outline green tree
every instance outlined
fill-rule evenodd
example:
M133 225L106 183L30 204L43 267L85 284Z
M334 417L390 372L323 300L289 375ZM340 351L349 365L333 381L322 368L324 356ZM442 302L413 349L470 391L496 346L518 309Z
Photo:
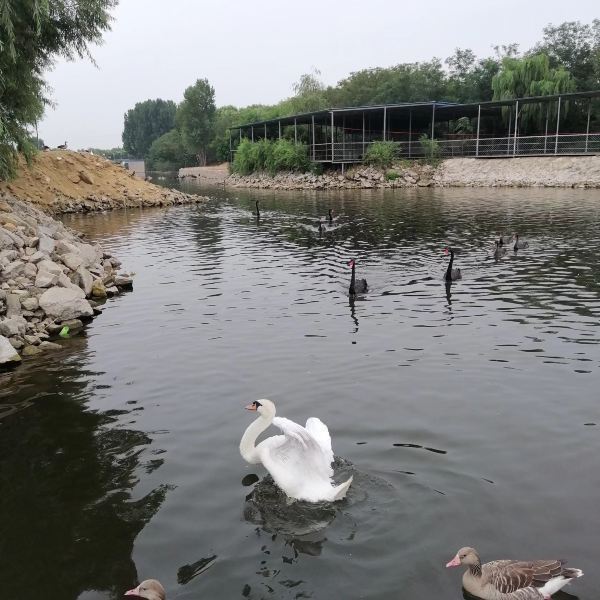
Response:
M122 137L124 149L133 156L142 158L146 156L153 142L167 132L175 127L176 104L170 100L155 99L138 103L124 115L124 126Z
M543 30L544 36L542 41L535 46L533 52L546 54L550 60L550 66L555 68L562 67L570 72L575 80L577 88L580 92L600 88L600 19L595 19L591 25L582 24L578 21L565 22L557 26L550 24Z
M184 93L184 99L177 109L176 122L187 152L195 155L199 165L205 165L207 161L208 151L212 138L216 108L214 98L214 89L209 83L207 79L198 79L195 84L187 88Z
M102 35L110 26L109 9L117 4L117 0L51 0L0 0L0 178L6 178L14 174L17 154L21 150L28 158L33 150L28 140L29 136L28 129L42 116L44 107L49 101L45 94L44 72L51 66L56 55L71 59L89 55L88 44L99 44L102 40Z
M504 100L524 97L541 96L572 92L575 88L575 83L570 73L561 67L555 69L551 68L548 56L544 54L538 54L521 58L504 58L499 73L492 79L492 85L494 92L494 100ZM546 113L546 109L537 103L525 104L520 112L520 123L523 131L529 131L541 125L542 120ZM564 115L567 111L567 106L564 106ZM504 117L508 118L508 111Z
M150 171L173 171L185 166L194 159L187 154L180 133L177 129L172 129L153 142L146 157L146 169Z

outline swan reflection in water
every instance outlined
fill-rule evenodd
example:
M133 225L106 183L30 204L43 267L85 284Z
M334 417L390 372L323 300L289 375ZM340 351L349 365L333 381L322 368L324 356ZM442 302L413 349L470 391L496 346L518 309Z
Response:
M357 317L356 318L355 303L355 298L351 296L350 295L349 300L350 314L351 318L354 323L355 327L354 333L357 333L359 329L359 321Z
M451 299L452 295L451 290L452 285L452 281L445 281L445 288L446 298L448 305L451 311L452 300Z

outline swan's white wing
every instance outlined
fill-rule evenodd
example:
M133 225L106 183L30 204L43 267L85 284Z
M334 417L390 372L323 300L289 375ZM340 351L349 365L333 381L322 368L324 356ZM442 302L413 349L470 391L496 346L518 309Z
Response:
M278 486L284 490L288 496L308 498L314 490L332 489L330 479L333 474L329 458L317 440L302 426L286 418L275 417L272 423L282 431L284 435L270 437L257 446L263 464L273 477Z
M319 418L308 418L305 428L320 445L330 464L334 461L334 457L332 449L331 438L327 427Z

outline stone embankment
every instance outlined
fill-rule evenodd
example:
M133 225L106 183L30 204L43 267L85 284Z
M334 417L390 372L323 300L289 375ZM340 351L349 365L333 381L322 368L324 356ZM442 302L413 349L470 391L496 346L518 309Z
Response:
M273 176L263 173L242 176L234 174L228 177L225 183L228 187L275 189L315 189L319 190L336 189L408 188L425 187L545 187L600 188L600 156L559 157L525 157L505 159L484 159L462 158L445 160L435 167L431 165L418 162L404 162L384 171L373 167L357 166L347 169L343 175L338 171L318 175L307 173L281 173Z
M0 192L8 192L12 197L36 204L46 212L56 214L78 212L102 211L122 208L145 207L157 207L204 202L206 198L158 186L135 176L135 173L99 156L81 152L52 150L38 153L29 166L22 161L16 178L7 182L0 182Z
M81 236L30 204L3 193L0 197L0 366L21 362L21 356L29 356L61 347L49 340L61 332L75 331L101 311L99 304L107 297L132 288L132 277L126 273L119 273L120 262L98 246L83 242Z

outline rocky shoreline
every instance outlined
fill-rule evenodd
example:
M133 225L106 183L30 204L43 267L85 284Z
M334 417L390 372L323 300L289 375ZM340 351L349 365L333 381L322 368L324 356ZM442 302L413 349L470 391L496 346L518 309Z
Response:
M16 199L3 193L0 197L0 367L18 364L23 356L31 356L41 352L61 348L50 339L81 329L85 323L101 312L101 304L107 297L119 294L132 288L133 282L131 275L119 272L121 262L97 245L82 241L82 236L27 202Z
M444 160L435 166L417 161L400 163L386 170L365 166L349 167L343 175L338 171L327 172L321 175L306 173L280 173L273 176L266 173L259 173L246 176L230 175L225 181L226 186L236 188L250 188L292 190L370 189L389 188L446 187L552 187L575 188L600 188L600 156L561 156L557 157L525 157L501 159L486 159L460 158Z

